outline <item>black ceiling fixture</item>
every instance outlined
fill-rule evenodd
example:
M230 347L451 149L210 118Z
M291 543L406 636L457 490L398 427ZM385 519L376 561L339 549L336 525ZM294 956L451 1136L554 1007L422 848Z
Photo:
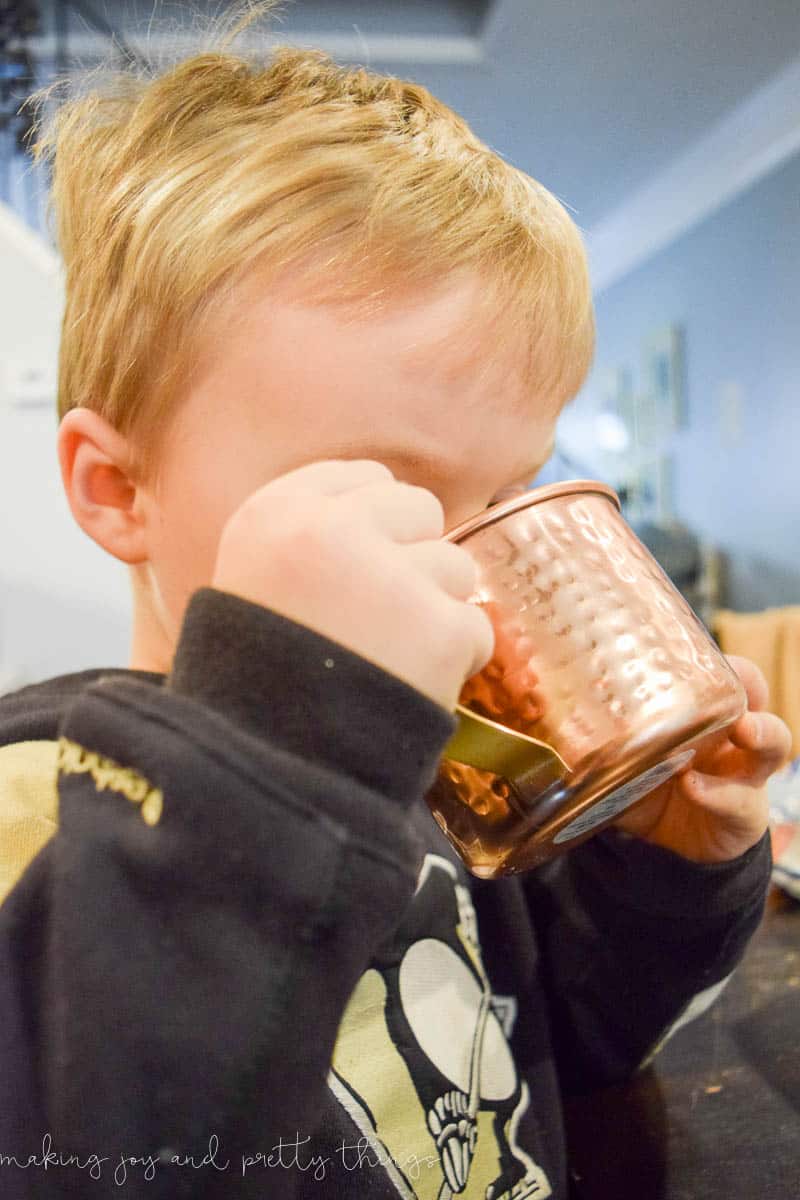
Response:
M27 151L26 138L30 132L34 119L30 106L19 109L37 85L37 73L30 40L42 36L41 12L37 0L0 0L0 134L13 130L13 151ZM118 31L102 14L96 12L87 0L53 0L51 7L56 50L54 61L39 65L39 76L51 73L45 68L53 68L55 75L62 77L68 73L69 63L67 44L69 10L73 11L85 25L112 42L115 51L131 64L145 67L146 61L128 45Z
M11 130L15 149L24 151L26 138L33 122L33 114L27 109L20 113L19 107L35 87L35 73L28 40L41 32L39 7L36 0L0 0L0 134Z

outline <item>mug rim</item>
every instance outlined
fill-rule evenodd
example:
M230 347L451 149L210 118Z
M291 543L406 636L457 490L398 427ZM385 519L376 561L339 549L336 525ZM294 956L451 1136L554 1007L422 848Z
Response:
M608 485L596 480L583 480L579 479L533 488L518 496L502 501L467 519L451 529L443 536L447 540L456 541L467 536L479 529L487 527L511 513L549 500L572 494L597 494L609 500L621 511L621 504L617 493Z

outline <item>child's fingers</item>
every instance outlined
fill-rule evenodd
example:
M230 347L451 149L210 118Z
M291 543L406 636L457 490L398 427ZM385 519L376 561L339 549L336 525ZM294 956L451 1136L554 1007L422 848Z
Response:
M736 655L726 655L727 661L739 677L745 689L747 696L748 709L752 711L763 711L769 703L769 689L766 679L758 666L749 659Z
M477 562L461 547L443 540L418 541L407 547L406 558L414 562L425 575L433 579L450 595L457 599L466 600L474 593L477 582L478 570Z
M769 777L785 763L791 754L792 736L786 724L774 714L764 712L752 713L748 712L727 730L727 746L721 747L700 766L681 774L681 785L688 798L704 806L727 811L729 806L736 809L750 796L764 787Z
M422 539L441 539L444 528L444 513L441 501L428 489L390 478L357 488L340 498L340 504L359 518L367 518L375 531L392 541L404 544L415 543ZM466 556L467 552L460 548L458 553Z
M736 780L690 771L681 777L680 783L686 797L693 803L727 821L757 824L765 823L767 805L764 793L749 781Z
M787 725L775 714L764 712L748 712L728 730L728 737L733 744L747 753L748 763L747 779L754 787L759 787L790 758L792 745L792 735Z

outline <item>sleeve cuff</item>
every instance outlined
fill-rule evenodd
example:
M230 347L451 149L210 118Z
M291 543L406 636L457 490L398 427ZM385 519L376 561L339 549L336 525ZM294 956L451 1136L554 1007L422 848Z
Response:
M444 746L457 725L454 716L408 684L341 645L273 611L232 594L207 587L194 592L187 607L171 671L163 687L205 703L254 734L303 759L348 775L407 806L431 787Z
M581 875L610 895L616 904L656 917L703 921L724 917L763 901L769 885L772 860L769 833L738 858L726 862L705 864L693 862L671 851L652 845L616 830L607 829L571 852Z

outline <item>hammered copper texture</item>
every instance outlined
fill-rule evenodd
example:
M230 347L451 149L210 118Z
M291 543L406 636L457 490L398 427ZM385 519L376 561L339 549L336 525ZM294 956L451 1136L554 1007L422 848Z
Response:
M629 763L621 778L633 779L658 745L666 752L695 735L700 726L718 727L741 712L741 686L703 626L606 495L564 487L540 503L531 492L531 503L456 539L479 563L479 580L474 599L489 611L496 633L495 654L486 668L466 683L460 704L512 729L548 743L559 753L575 782L595 772L597 796L608 790L604 777ZM508 808L509 786L496 776L445 760L430 803L449 836L457 823L464 834L481 841L476 817L513 837ZM440 813L443 790L474 814Z
M495 655L485 670L468 682L461 696L462 704L508 726L550 743L572 768L601 745L696 707L713 703L730 690L730 673L694 614L612 505L600 496L557 499L525 509L472 535L463 544L479 562L481 571L477 597L491 614L496 633Z

